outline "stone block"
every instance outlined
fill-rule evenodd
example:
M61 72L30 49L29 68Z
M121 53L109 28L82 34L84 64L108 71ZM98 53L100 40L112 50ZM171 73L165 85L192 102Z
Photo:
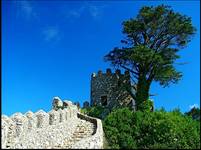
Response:
M52 106L53 104L53 109L57 110L63 107L63 103L61 99L58 97L54 97L53 99L53 103Z
M38 110L40 111L36 112L36 114L35 114L37 118L37 127L39 128L43 128L48 126L49 124L49 114L48 114L42 110Z
M37 119L35 115L32 111L29 111L25 113L26 116L28 120L28 128L29 130L34 129L37 127Z
M49 125L55 125L59 123L60 121L60 113L58 111L62 110L60 109L57 111L53 109L49 112L48 111L49 117Z
M58 110L59 116L59 122L65 122L66 120L66 109L60 110L62 109Z
M9 124L3 119L2 118L1 125L1 140L2 138L1 143L3 149L6 148L7 138L8 134Z
M25 116L21 113L16 113L12 115L11 118L14 123L16 132L15 131L15 135L18 139L22 134L23 133L25 134L27 132L28 128L28 121L26 116Z

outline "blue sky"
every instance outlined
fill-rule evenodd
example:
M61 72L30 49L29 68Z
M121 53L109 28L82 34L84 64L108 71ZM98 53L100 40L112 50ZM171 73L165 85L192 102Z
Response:
M197 28L197 32L190 44L180 52L181 57L180 62L188 62L188 64L176 67L183 72L183 77L179 84L172 85L168 88L162 88L157 83L153 83L151 87L151 93L158 94L154 98L155 109L162 107L169 111L175 108L180 108L182 112L188 111L192 105L200 105L200 5L199 1L165 1L167 2L154 1L150 2L146 1L129 1L125 2L121 1L101 1L92 2L55 1L6 1L4 0L2 4L2 113L8 115L18 112L26 113L29 109L35 112L40 109L47 111L51 110L52 99L55 95L63 99L78 101L82 104L84 100L90 100L90 77L92 73L101 70L105 71L107 67L111 67L109 63L103 61L103 56L115 47L120 45L120 41L123 37L122 30L122 22L136 16L139 10L142 6L151 5L155 6L159 4L168 4L176 11L192 17L193 25Z

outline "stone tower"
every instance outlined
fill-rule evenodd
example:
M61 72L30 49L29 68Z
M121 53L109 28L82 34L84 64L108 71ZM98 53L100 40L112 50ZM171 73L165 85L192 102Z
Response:
M120 70L116 70L114 74L113 72L112 74L111 69L107 69L105 74L101 71L98 71L98 72L97 76L94 72L91 76L91 106L95 106L97 105L104 106L110 109L110 110L115 107L122 106L126 106L131 105L132 107L133 101L133 100L129 93L123 88L122 89L122 84L125 83L126 83L131 86L130 77L130 75L128 71L125 71L122 75Z

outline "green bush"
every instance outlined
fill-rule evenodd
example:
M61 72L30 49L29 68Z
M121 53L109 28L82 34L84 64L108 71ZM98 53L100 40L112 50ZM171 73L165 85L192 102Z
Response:
M147 100L141 103L139 107L140 107L140 110L147 111L148 112L153 111L153 101L150 99Z
M81 109L81 112L89 116L98 118L102 119L102 115L104 111L104 107L100 106L92 106L94 107L90 107Z
M171 112L166 112L163 110L158 110L154 112L144 112L136 111L138 112L133 112L127 108L122 108L124 109L119 109L115 110L104 119L103 124L105 134L110 147L113 148L144 148L142 149L149 148L155 149L162 148L184 148L193 149L200 148L200 122L196 121L189 117L182 114L179 110L175 110Z
M132 135L133 134L132 123L132 111L129 110L129 108L124 108L122 109L117 109L107 116L103 122L104 131L108 142L110 147L115 149L124 148L136 148L136 145Z

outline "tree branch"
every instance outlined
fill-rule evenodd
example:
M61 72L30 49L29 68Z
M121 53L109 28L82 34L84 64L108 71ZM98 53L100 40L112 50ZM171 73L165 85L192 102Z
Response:
M131 71L129 72L133 73L138 76L138 73L127 67L122 65L121 63L120 66L125 69Z

